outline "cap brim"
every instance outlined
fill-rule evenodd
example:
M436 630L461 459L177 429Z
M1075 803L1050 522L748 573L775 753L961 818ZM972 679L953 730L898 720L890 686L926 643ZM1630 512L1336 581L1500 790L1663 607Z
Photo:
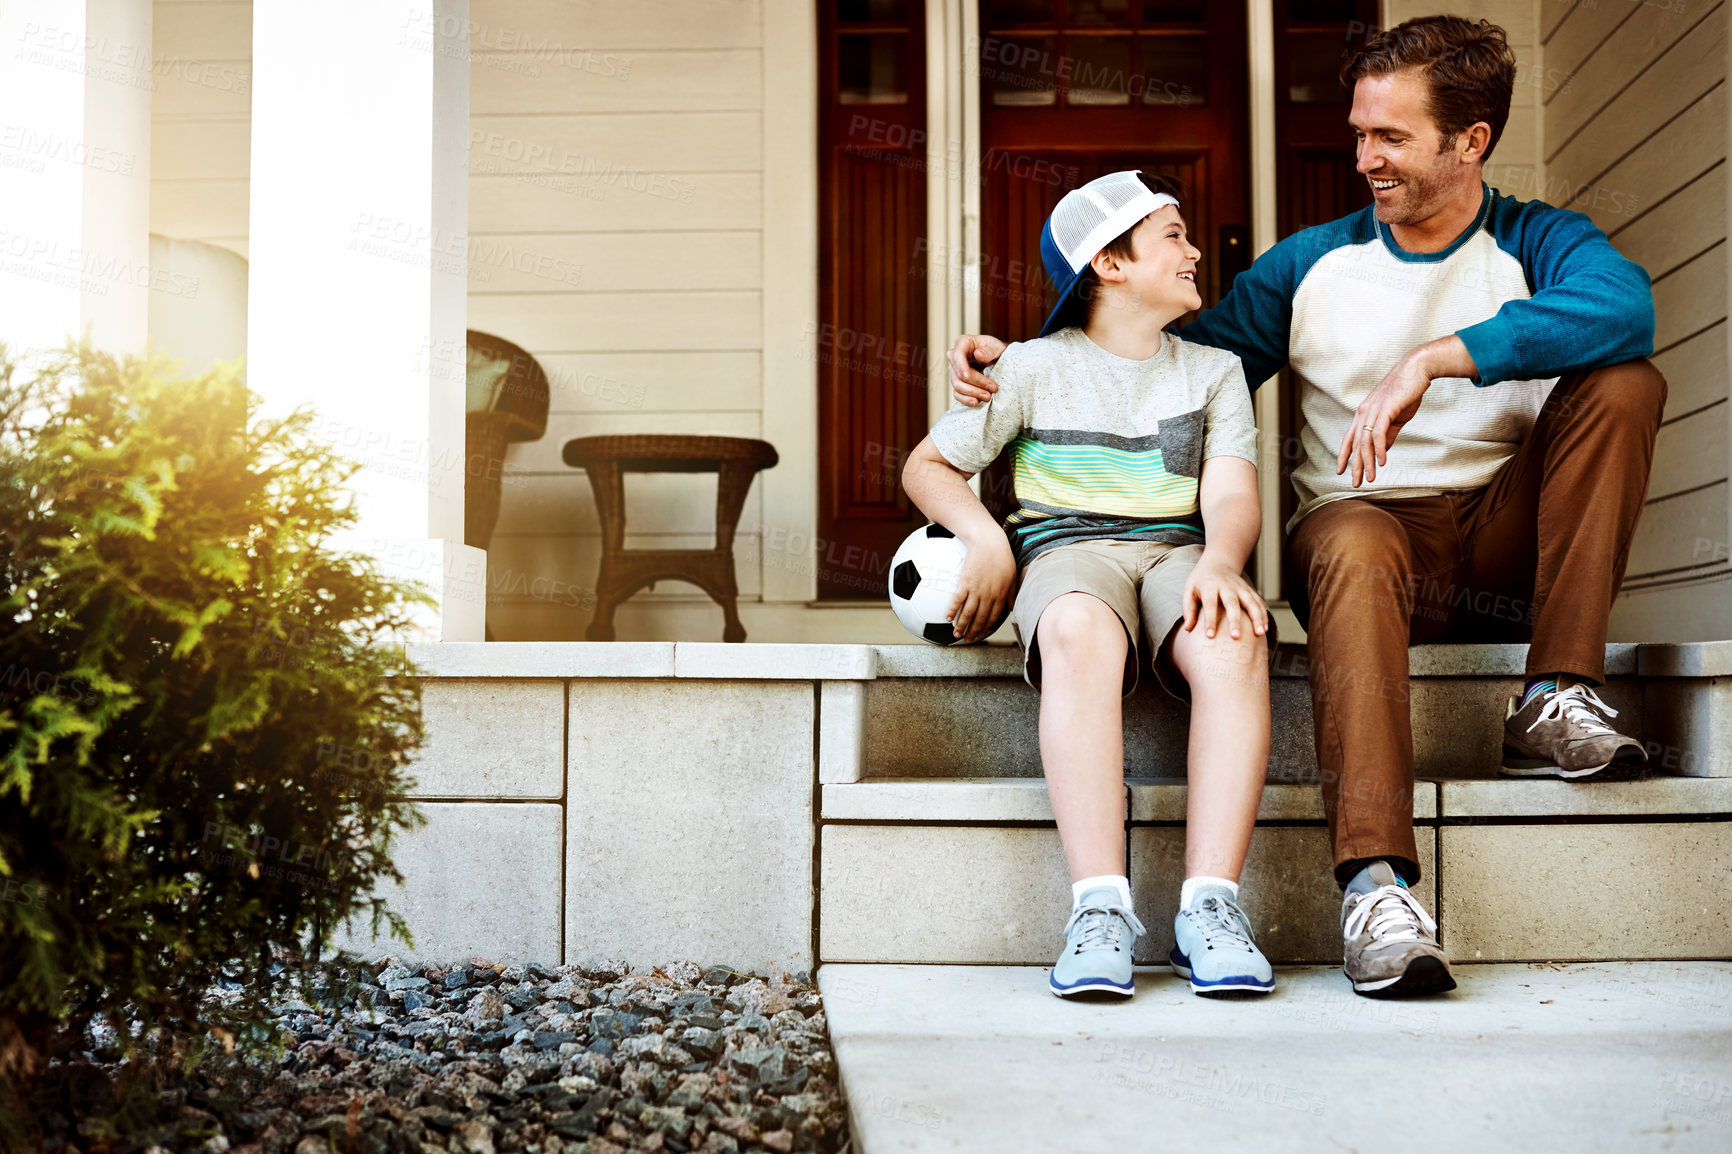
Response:
M1062 294L1040 330L1037 337L1045 337L1060 329L1075 326L1080 327L1086 323L1086 305L1077 297L1077 290L1085 278L1078 276Z

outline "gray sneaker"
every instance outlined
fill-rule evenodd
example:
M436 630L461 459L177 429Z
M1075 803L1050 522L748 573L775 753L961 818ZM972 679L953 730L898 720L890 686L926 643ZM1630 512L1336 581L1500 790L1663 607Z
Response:
M1589 686L1578 683L1556 691L1537 695L1523 708L1520 693L1513 696L1507 706L1501 772L1510 776L1542 776L1573 780L1627 780L1642 777L1647 759L1641 743L1614 730L1607 722L1618 715L1616 710L1605 704Z
M1128 996L1134 993L1132 947L1136 938L1147 932L1134 913L1123 905L1118 890L1108 885L1085 890L1065 926L1066 947L1049 974L1049 987L1056 996L1065 997L1091 992Z
M1344 940L1344 971L1358 994L1375 997L1447 992L1456 986L1442 949L1435 939L1436 924L1399 880L1388 863L1374 862L1366 872L1370 885L1360 891L1350 887L1343 899L1341 921Z

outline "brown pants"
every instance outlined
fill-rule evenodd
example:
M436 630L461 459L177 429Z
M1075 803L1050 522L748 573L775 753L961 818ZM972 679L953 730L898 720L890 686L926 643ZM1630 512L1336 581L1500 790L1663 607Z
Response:
M1398 500L1343 499L1317 508L1295 527L1286 544L1286 584L1294 610L1307 629L1316 749L1336 865L1377 857L1403 859L1417 879L1417 855L1412 823L1414 764L1409 701L1408 645L1439 641L1529 641L1528 674L1563 673L1602 682L1607 625L1645 496L1667 382L1647 360L1639 360L1562 378L1551 392L1531 434L1489 484L1480 489Z

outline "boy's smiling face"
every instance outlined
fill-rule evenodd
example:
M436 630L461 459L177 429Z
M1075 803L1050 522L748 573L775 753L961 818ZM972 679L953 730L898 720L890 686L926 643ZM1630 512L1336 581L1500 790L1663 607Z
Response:
M1132 231L1130 239L1134 259L1127 261L1103 250L1091 262L1101 282L1118 301L1118 306L1164 313L1172 319L1203 306L1196 282L1197 263L1202 254L1189 240L1184 221L1177 206L1167 204L1145 217ZM1107 307L1113 307L1109 301L1100 302Z

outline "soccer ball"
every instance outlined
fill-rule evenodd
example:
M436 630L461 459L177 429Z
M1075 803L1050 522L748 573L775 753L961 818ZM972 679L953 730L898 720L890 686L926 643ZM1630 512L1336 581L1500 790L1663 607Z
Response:
M933 523L919 528L909 535L893 556L890 571L890 600L893 611L904 626L921 639L942 646L960 644L945 616L949 609L967 550L964 543L943 526ZM994 622L994 630L1003 622Z

